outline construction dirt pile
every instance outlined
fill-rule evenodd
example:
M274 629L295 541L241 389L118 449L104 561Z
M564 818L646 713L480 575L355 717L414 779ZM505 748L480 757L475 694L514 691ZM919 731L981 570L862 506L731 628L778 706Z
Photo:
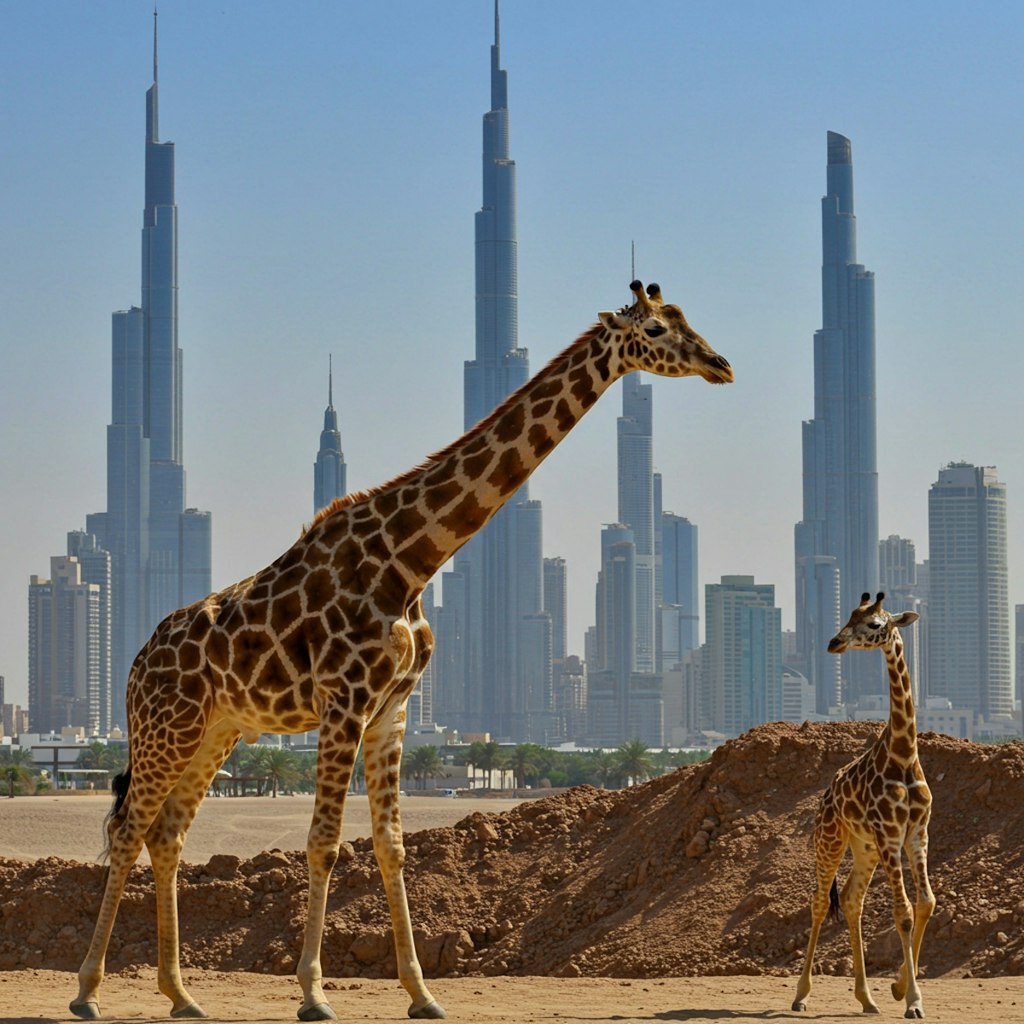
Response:
M717 750L711 758L635 788L610 792L584 786L498 814L473 813L455 826L407 834L406 880L421 960L427 976L481 974L640 977L683 975L790 974L799 970L808 930L813 877L812 827L818 800L838 768L859 753L878 731L878 722L794 726L777 723L757 728ZM1024 744L981 745L927 733L920 738L920 757L935 799L930 832L930 874L938 905L925 939L921 966L926 976L1024 975ZM183 965L201 969L288 973L295 969L307 906L305 852L270 850L250 860L219 854L204 865L183 865L178 883ZM0 971L39 968L77 971L91 934L102 886L102 868L51 858L32 863L0 859ZM369 839L344 845L333 877L323 949L324 974L334 977L395 977L395 966L387 907ZM110 945L109 969L155 962L155 909L151 870L136 866L131 874ZM863 923L869 971L894 969L900 958L888 887L878 872L868 894ZM852 974L846 925L826 924L816 959L827 974Z

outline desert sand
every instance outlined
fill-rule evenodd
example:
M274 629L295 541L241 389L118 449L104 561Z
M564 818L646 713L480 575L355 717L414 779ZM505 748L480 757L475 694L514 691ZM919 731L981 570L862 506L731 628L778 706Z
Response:
M422 961L432 989L453 1018L505 1021L841 1020L861 1015L853 995L846 928L829 925L822 934L815 987L804 1015L789 1010L806 940L813 861L809 839L816 803L836 768L860 751L877 723L824 726L767 725L730 742L707 761L629 790L610 792L584 787L540 800L404 798L409 897ZM921 737L921 758L935 796L930 860L938 904L922 953L922 987L929 1020L1024 1020L1024 745L981 746L931 734ZM216 1020L293 1020L300 993L292 976L305 907L304 840L312 801L304 797L207 799L187 842L180 884L183 965L190 990ZM70 1020L67 1008L99 898L102 871L94 861L109 799L100 795L0 799L0 1020ZM408 1000L395 979L387 913L369 842L366 798L354 796L347 807L343 853L332 888L323 950L329 993L340 1018L403 1020ZM109 1018L129 1020L166 1016L169 1004L156 990L152 880L141 862L132 873L114 932L100 1004ZM882 1016L902 1018L903 1007L887 993L899 959L887 886L876 876L863 915L868 967Z

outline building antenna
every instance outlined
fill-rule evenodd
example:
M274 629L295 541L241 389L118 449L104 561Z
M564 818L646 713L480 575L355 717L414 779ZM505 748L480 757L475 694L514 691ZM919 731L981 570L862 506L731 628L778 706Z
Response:
M333 376L332 353L329 353L329 407L333 407Z
M158 13L156 5L154 5L154 23L153 46L153 79L154 85L157 81L158 75L157 44L157 23Z

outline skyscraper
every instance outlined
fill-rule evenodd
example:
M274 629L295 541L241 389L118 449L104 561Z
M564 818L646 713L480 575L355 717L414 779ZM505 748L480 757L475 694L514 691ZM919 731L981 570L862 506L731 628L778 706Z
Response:
M97 666L98 678L95 697L96 707L90 710L90 718L95 721L98 732L102 734L108 733L111 725L111 637L112 561L110 553L101 547L95 536L78 530L67 533L67 555L76 559L80 566L80 576L82 583L95 585L98 589L97 620L95 636L98 662Z
M684 653L699 647L698 527L686 518L664 511L661 516L661 557L662 597L661 612L662 626L661 669L671 670L682 660Z
M136 654L158 622L175 608L205 596L211 589L211 514L186 507L182 439L182 352L178 342L178 251L174 143L159 141L157 35L154 11L153 82L146 95L145 200L142 236L142 273L141 306L112 314L112 417L107 432L107 511L88 516L87 529L111 555L112 589L111 724L124 725L124 703L128 671Z
M324 413L323 428L321 432L319 448L314 467L314 514L327 506L335 499L343 496L347 490L347 469L341 444L337 413L333 405L333 379L332 364L329 359L329 390L328 403Z
M705 589L707 696L706 709L714 729L728 736L735 736L752 727L782 716L781 611L775 606L774 585L755 583L753 576L722 576L720 584L707 584Z
M489 731L500 738L519 741L544 739L534 733L538 709L527 705L539 694L531 677L532 669L550 650L550 637L533 617L542 613L541 503L530 500L526 484L456 556L455 571L461 589L457 603L466 616L464 622L446 624L446 637L458 637L459 651L445 653L444 660L461 683L465 703L452 714L451 724L470 731ZM491 48L491 108L483 117L483 205L475 216L475 358L464 364L464 428L469 429L529 378L528 352L518 347L517 247L515 197L515 162L510 158L507 72L500 67L500 20L497 0L494 11L494 43ZM452 697L455 689L442 684L438 691Z
M1005 485L998 480L995 469L958 462L944 467L929 492L928 694L948 698L955 707L971 709L987 720L1012 715Z
M50 579L31 576L29 590L29 710L33 726L39 732L58 731L65 726L82 726L93 736L99 731L101 669L103 654L101 642L102 618L100 586L82 581L80 562L75 557L55 556L51 558Z
M839 616L856 607L863 592L875 592L878 579L878 511L876 451L874 275L857 262L853 186L852 150L850 140L834 132L828 132L827 194L822 198L822 327L814 335L814 418L803 423L803 519L795 528L797 646L805 671L818 690L819 710L829 703L833 677L822 678L819 654L840 625ZM884 670L878 654L869 658L845 659L842 671L848 672L847 700L876 690L878 677ZM839 592L836 619L829 618L833 597L825 583L827 564L821 560L834 560Z
M653 673L656 667L655 635L655 546L652 385L644 382L639 373L631 373L622 380L622 413L617 422L618 520L632 531L635 547L634 671Z

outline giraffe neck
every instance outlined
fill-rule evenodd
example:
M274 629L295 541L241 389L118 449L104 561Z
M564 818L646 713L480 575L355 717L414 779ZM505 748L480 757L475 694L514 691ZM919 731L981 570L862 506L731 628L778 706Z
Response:
M906 760L916 757L917 747L916 722L911 680L905 659L904 646L899 629L894 627L890 640L883 649L889 675L890 689L889 743L891 750Z
M529 477L612 383L626 372L618 344L621 336L597 324L510 396L495 411L445 449L430 457L424 464L367 493L344 498L320 514L311 530L321 529L325 538L337 532L336 544L343 544L346 533L359 534L361 520L375 521L387 551L382 553L405 581L410 597L419 593L434 574L515 495Z

